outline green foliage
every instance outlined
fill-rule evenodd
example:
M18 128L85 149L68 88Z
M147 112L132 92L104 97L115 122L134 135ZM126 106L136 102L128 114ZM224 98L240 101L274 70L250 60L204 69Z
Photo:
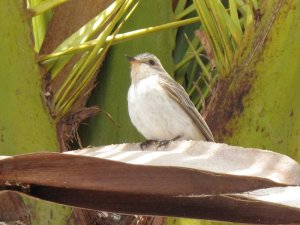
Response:
M243 114L230 124L235 135L226 139L228 143L274 149L299 159L298 141L300 132L298 99L299 93L299 44L299 2L291 0L287 0L282 10L280 1L264 3L264 27L272 30L254 30L254 24L259 7L257 0L231 0L225 1L197 0L191 1L179 0L174 15L170 0L141 0L133 14L129 16L138 1L128 0L117 0L107 9L68 39L51 54L40 57L54 81L59 72L74 55L82 56L59 90L55 93L51 106L52 116L56 117L57 121L65 116L75 103L78 97L86 94L85 87L92 79L97 69L102 64L97 87L89 104L99 106L104 113L90 120L81 131L85 144L100 145L143 140L129 121L127 106L127 91L130 84L129 65L124 55L135 55L142 52L151 52L158 56L169 73L175 77L188 91L193 101L199 109L204 105L219 75L224 79L234 76L232 72L236 66L252 53L256 46L252 43L252 33L265 34L269 37L259 59L252 61L244 70L258 76L252 88L251 96L243 101ZM1 0L0 5L0 26L4 35L0 36L1 45L0 64L2 82L0 100L2 107L0 114L0 149L2 154L12 154L30 152L37 150L57 150L58 146L55 134L55 125L49 117L42 100L39 77L40 73L30 39L31 33L27 19L28 15L20 13L21 1ZM33 19L36 45L37 52L41 46L51 13L47 13ZM42 217L64 212L58 221L64 221L71 211L62 207L48 210L48 205L26 202L35 212L42 208L42 214L36 214L36 221L42 221ZM180 23L165 24L183 18L188 20L183 23L194 23L179 29L166 31L137 38L155 31L176 26ZM31 13L38 14L62 0L45 2L31 9ZM175 224L217 224L212 222L181 219L176 219ZM202 39L193 34L196 29L202 30ZM272 16L277 5L281 11L278 17ZM142 28L149 28L138 32L128 33ZM168 224L174 224L173 219L169 219ZM213 54L208 54L209 47ZM206 40L208 45L202 44ZM176 62L174 66L172 56ZM54 220L53 223L62 224ZM137 39L123 42L133 38Z
M114 2L105 10L98 15L63 42L54 52L53 57L50 53L50 59L43 62L46 67L49 74L51 74L51 81L61 78L57 77L64 67L75 55L71 54L66 56L56 57L55 53L63 50L67 48L73 48L75 44L76 46L90 40L93 36L97 35L96 42L92 49L84 52L80 57L69 74L64 80L61 86L59 86L58 90L53 93L53 98L51 98L50 109L52 116L58 121L70 112L78 99L86 94L86 88L91 82L96 72L103 61L104 57L112 42L113 38L109 41L106 41L107 37L112 34L113 36L117 34L126 20L129 18L138 1L133 0L121 1L119 0ZM120 20L121 22L117 25Z
M235 120L231 121L230 125L234 131L234 136L225 138L227 142L232 144L262 148L275 150L288 155L295 159L300 160L299 142L300 138L300 111L299 102L300 90L299 88L300 78L299 74L300 68L299 60L300 56L300 22L300 14L298 13L300 8L300 2L290 0L283 4L281 2L264 4L261 13L265 14L260 23L260 28L254 32L257 41L253 44L259 51L254 52L251 60L246 67L247 76L252 76L257 77L253 83L252 90L243 103L244 107L242 115ZM240 70L239 75L245 73ZM253 46L248 43L248 46ZM263 51L260 50L263 46Z
M30 220L31 224L38 225L63 225L65 224L72 225L76 223L71 219L70 215L72 214L72 208L68 206L60 205L55 203L49 202L44 201L23 195L22 198L24 202L25 205L29 208L30 216Z
M216 225L220 224L225 225L231 225L235 224L237 225L237 223L229 223L210 221L200 220L192 219L188 219L168 218L166 224L167 225Z
M131 123L128 115L127 104L127 93L130 83L129 64L124 54L135 55L144 52L150 52L156 54L161 60L163 64L169 73L173 74L172 51L174 44L173 34L171 30L163 32L142 37L135 40L119 44L111 48L107 55L100 72L99 77L98 86L93 94L91 105L99 105L103 111L108 112L114 120L114 122L103 113L92 119L82 132L84 136L85 143L95 145L100 145L127 142L138 141L143 139L137 132ZM122 32L126 32L145 27L149 27L172 21L173 15L171 5L171 1L159 1L161 0L149 1L141 1L139 6L128 21L123 27ZM145 16L145 12L149 15L156 15L154 16Z
M60 5L68 1L69 0L28 0L30 6L29 10L33 15L34 16L40 15L44 13L47 13L52 10L51 9Z
M210 96L213 88L219 76L223 77L231 75L229 73L235 64L235 59L240 53L241 49L241 42L248 27L253 24L253 6L252 2L245 3L240 1L230 0L232 1L211 1L195 0L189 4L190 1L180 0L175 10L176 14L176 18L182 18L196 16L199 18L199 23L179 28L176 34L176 43L174 51L174 59L176 63L175 70L175 79L186 88L193 102L199 110L205 108L205 103ZM224 2L228 4L223 5Z
M41 72L39 67L36 62L36 55L33 49L31 37L30 22L25 11L23 9L24 6L22 1L1 0L0 3L0 26L2 30L0 37L1 52L0 57L0 77L1 81L0 96L0 102L1 106L0 115L0 150L2 155L9 155L37 151L54 151L58 149L55 126L48 114L47 110L44 106L43 97L41 94L41 87L40 80Z
M52 5L56 6L58 2L60 3L64 1L60 0L52 0L48 1L42 0L28 0L28 4L29 12L31 12L34 16L32 19L32 27L34 38L34 47L37 52L39 51L43 42L46 33L47 27L52 15L52 11L50 10ZM41 11L42 8L43 14L37 13ZM47 11L44 10L46 9Z

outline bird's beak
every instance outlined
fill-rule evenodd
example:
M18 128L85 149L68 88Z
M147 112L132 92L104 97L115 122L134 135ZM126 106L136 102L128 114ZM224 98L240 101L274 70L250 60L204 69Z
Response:
M132 56L125 55L131 64L139 62L141 62L134 57L130 57Z
M133 57L126 55L125 55L129 61L130 62L137 60Z

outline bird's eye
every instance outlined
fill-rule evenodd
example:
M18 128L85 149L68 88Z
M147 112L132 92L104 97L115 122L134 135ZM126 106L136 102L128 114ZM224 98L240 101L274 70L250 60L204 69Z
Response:
M156 64L154 60L150 59L148 62L149 64L153 66L154 65Z

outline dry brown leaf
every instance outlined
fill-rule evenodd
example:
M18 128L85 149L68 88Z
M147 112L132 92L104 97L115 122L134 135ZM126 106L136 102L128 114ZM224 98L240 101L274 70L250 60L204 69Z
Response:
M46 200L68 205L85 208L131 214L185 217L236 222L277 224L300 223L300 167L298 163L288 157L269 151L237 147L221 144L197 141L179 141L172 143L164 149L156 150L156 146L150 147L148 151L140 151L138 144L132 144L114 145L76 151L71 154L48 153L32 154L3 158L0 162L0 184L3 188L22 191L25 186L23 193Z

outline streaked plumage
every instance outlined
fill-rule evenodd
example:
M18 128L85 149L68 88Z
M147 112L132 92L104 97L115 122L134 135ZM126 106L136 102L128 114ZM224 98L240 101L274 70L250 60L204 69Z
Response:
M181 140L201 140L214 141L212 133L204 120L189 98L183 87L170 77L161 64L158 58L151 54L147 53L143 53L134 57L128 57L131 64L131 76L132 82L128 92L128 108L130 117L132 122L139 132L149 140L163 141L177 139Z

